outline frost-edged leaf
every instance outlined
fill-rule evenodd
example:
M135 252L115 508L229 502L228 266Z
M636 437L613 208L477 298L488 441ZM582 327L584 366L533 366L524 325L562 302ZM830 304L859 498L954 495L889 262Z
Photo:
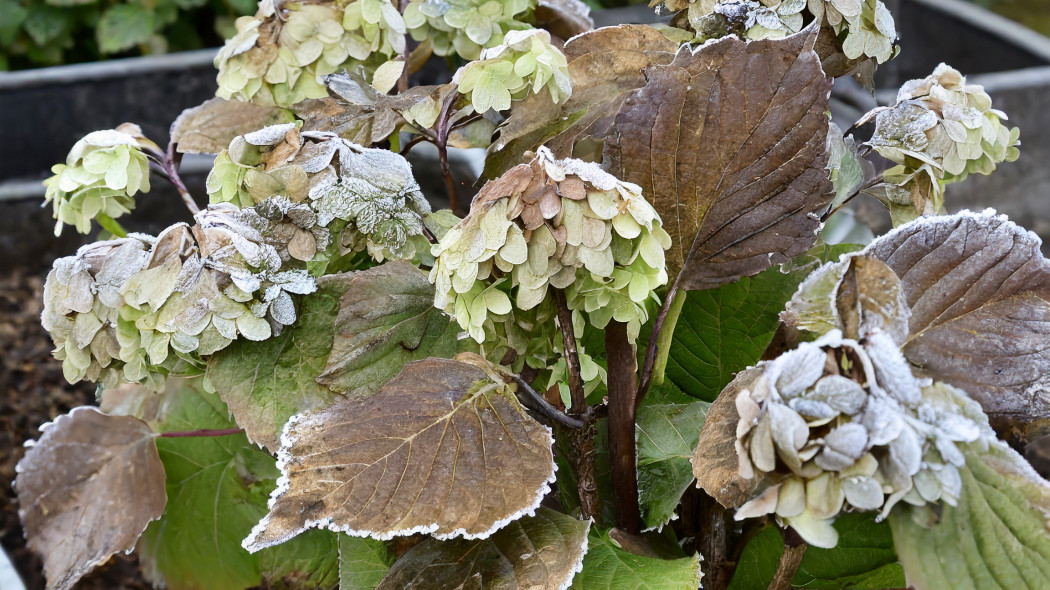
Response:
M735 373L758 362L777 329L779 312L806 274L806 270L796 270L786 273L774 267L756 275L710 290L689 292L679 296L687 296L674 331L666 372L667 378L689 395L712 402L725 385L733 379Z
M273 125L286 122L288 117L287 112L276 107L235 100L230 100L217 97L208 100L200 105L184 110L172 125L172 137L179 153L218 153L227 148L235 137Z
M318 278L318 291L302 297L298 321L279 335L260 342L238 340L213 356L208 364L208 379L252 442L272 450L278 449L281 429L291 416L325 406L337 396L333 391L315 381L323 371L328 354L332 350L334 327L339 308L339 301L352 283L355 275L348 273Z
M957 507L941 505L939 520L926 510L901 505L890 515L893 537L909 586L921 590L948 588L959 590L1013 590L1019 588L1050 588L1050 526L1047 521L1047 511L1050 506L1050 485L1036 474L1023 458L998 441L986 453L971 452L967 457L967 467L959 470L962 478L962 490Z
M428 531L441 538L482 538L536 508L554 479L551 431L528 416L508 385L493 379L476 356L463 360L428 359L407 364L400 374L368 398L341 398L325 409L291 419L282 436L281 462L282 476L270 502L270 511L243 544L254 551L285 541L314 526L382 539Z
M590 523L541 507L534 515L516 520L485 539L458 539L445 541L429 538L412 548L395 563L376 590L390 590L440 588L494 588L542 590L558 590L567 587L580 568L586 552Z
M1030 438L1029 423L1038 435L1039 425L1050 421L1050 282L1050 262L1040 253L1040 238L990 211L979 214L965 212L950 216L923 218L902 226L872 243L861 253L884 261L900 278L903 292L911 311L909 335L902 348L906 358L930 377L960 387L980 403L998 431L1011 430L1023 440Z
M382 580L394 562L394 558L388 549L386 543L372 539L355 537L339 534L338 538L339 560L339 590L374 590Z
M639 43L645 35L662 36L653 28L600 29L576 38L566 46L574 93L558 112L527 101L507 123L494 147L494 167L508 165L515 154L544 142L559 156L588 149L585 139L602 143L605 167L620 179L638 184L660 215L674 242L667 256L669 275L685 269L679 286L689 289L711 288L758 272L811 248L820 224L816 214L830 203L832 186L826 172L827 107L831 81L825 77L814 49L815 28L784 39L746 43L730 36L692 51L687 47L665 49L666 39Z
M845 263L845 269L834 293L835 311L846 337L858 338L875 330L882 330L898 344L903 343L908 334L908 321L910 310L905 300L900 280L886 264L875 258L860 255L851 257Z
M29 447L24 458L17 465L16 489L18 494L19 512L29 547L42 556L48 589L71 589L81 577L119 551L130 551L149 522L160 517L166 503L164 467L158 455L155 432L137 417L109 416L92 407L81 407L59 417L52 423L42 428L42 437Z
M160 438L157 445L167 476L168 503L160 520L152 524L144 534L138 550L144 573L156 585L164 584L169 590L238 590L259 585L266 581L279 588L281 580L294 581L295 588L332 588L338 581L338 569L335 534L323 531L314 531L285 545L252 555L240 547L240 541L266 512L267 495L279 473L272 457L251 444L243 434L227 436ZM163 410L155 427L160 432L231 428L235 425L228 419L228 411L217 395L202 391L197 382L182 382L172 379L164 395Z
M584 557L582 571L574 578L571 588L579 590L619 590L627 587L636 590L693 590L700 587L702 574L700 567L701 558L699 554L675 559L663 559L651 556L643 556L628 552L610 537L610 532L592 528L589 536L587 553Z
M690 459L695 448L710 404L702 401L694 401L687 403L675 403L653 390L637 412L636 426L639 499L644 528L649 529L660 527L675 517L675 511L684 493L694 480Z
M697 486L703 489L724 506L733 508L738 507L750 499L760 483L758 479L741 477L736 445L737 439L737 428L740 418L736 405L736 398L741 391L750 387L764 372L759 368L748 368L738 374L734 380L728 384L709 409L692 459L693 473L697 480Z
M339 303L330 355L317 381L336 391L352 396L368 395L374 392L399 373L406 363L430 357L452 357L456 352L456 330L451 319L434 306L434 288L422 271L408 262L394 261L355 274L349 281Z
M142 5L129 3L110 6L99 18L97 26L97 37L99 49L103 54L123 51L148 41L154 32L155 22L155 16L153 12Z

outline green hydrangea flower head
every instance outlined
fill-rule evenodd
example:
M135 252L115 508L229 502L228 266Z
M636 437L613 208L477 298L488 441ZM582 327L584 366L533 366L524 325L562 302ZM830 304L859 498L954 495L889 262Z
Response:
M344 12L335 2L322 0L298 2L284 2L277 4L272 0L262 0L255 16L239 18L236 23L238 33L226 42L215 58L215 66L219 69L217 96L286 107L307 99L328 96L320 77L352 66L354 60L366 60L372 52L371 43L364 40L358 32L347 31L343 26Z
M149 161L143 149L159 150L156 144L145 138L137 125L125 123L116 129L96 131L79 140L70 151L64 164L58 164L52 167L53 176L44 181L46 188L45 203L51 203L56 221L55 236L60 235L64 224L73 225L79 233L89 233L92 221L99 215L117 218L131 211L135 205L134 196L139 192L149 192Z
M957 503L963 486L958 469L964 466L966 446L987 444L996 438L978 404L953 386L915 378L896 341L878 328L860 342L846 338L836 329L775 359L758 364L761 374L735 399L739 417L736 446L740 476L748 480L757 476L768 483L735 513L738 520L770 514L795 529L811 545L828 548L836 546L838 536L832 524L836 516L846 510L879 511L881 520L900 500L916 506ZM860 377L839 369L846 357L855 360ZM829 354L840 363L828 363Z
M483 48L498 46L509 31L533 28L519 19L537 6L535 0L411 0L404 12L404 21L412 37L417 41L430 40L435 54L442 56L456 54L467 60L478 60Z
M469 97L474 110L479 113L485 113L490 109L501 111L509 109L512 100L519 100L531 93L540 94L546 87L553 102L557 104L567 100L572 91L567 62L563 53L551 44L550 34L542 28L508 32L502 44L483 51L480 60L469 63L457 71L453 79L458 86L460 92Z
M654 208L642 197L640 187L620 181L595 164L573 159L558 160L544 147L531 163L519 165L485 186L474 199L469 215L434 246L436 262L429 277L436 287L435 305L454 316L475 340L483 343L490 310L498 316L506 308L501 297L485 295L485 306L471 303L469 316L464 316L460 298L467 295L472 301L498 287L509 295L517 310L528 311L546 302L549 287L566 290L568 308L584 314L591 325L600 329L613 319L626 323L632 341L648 316L647 304L655 299L653 290L667 282L664 253L671 243ZM599 310L599 301L607 302L608 308Z
M1006 114L992 107L991 99L980 85L966 84L965 78L954 68L941 63L927 78L907 82L900 88L895 106L875 110L863 119L875 118L876 126L870 145L881 155L898 164L884 173L884 179L893 185L888 196L902 206L914 206L916 214L936 214L942 210L944 186L963 180L971 173L990 174L998 163L1017 160L1019 129L1005 127Z
M407 30L403 17L389 0L356 0L347 5L343 14L342 24L350 39L350 53L353 58L363 62L373 55L388 56L400 55L405 50L405 37Z

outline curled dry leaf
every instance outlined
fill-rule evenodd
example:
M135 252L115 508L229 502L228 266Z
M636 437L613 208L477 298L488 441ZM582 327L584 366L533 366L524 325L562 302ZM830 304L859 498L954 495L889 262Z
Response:
M590 7L580 0L539 0L535 10L537 25L547 30L553 35L563 40L567 40L573 37L594 29L594 22L590 15Z
M147 424L137 418L108 416L91 407L80 407L42 427L43 436L32 445L17 466L16 486L20 506L19 513L31 548L42 556L49 589L71 589L81 577L119 551L131 551L149 522L160 518L166 503L165 474L155 443L156 435Z
M429 538L412 548L396 562L376 590L400 590L408 588L518 588L534 590L556 590L567 588L580 568L586 551L590 523L541 507L534 516L521 518L509 524L486 539L458 539L445 541Z
M235 137L272 125L286 122L289 116L280 109L272 106L266 106L235 100L228 100L216 97L208 100L200 105L184 110L174 122L171 129L172 141L176 144L178 153L191 154L201 153L216 154L226 149Z
M759 487L761 481L755 478L741 478L737 451L735 446L737 439L737 426L740 421L740 415L736 406L736 399L741 391L748 388L762 376L763 370L759 368L750 368L739 373L709 408L692 461L693 473L697 479L697 485L726 507L736 508L748 501Z
M270 511L242 544L251 552L281 543L314 526L380 539L423 532L442 537L484 538L514 520L535 510L554 478L551 431L528 416L513 394L513 385L507 385L477 355L459 355L458 360L428 359L408 364L401 373L369 398L343 398L321 411L291 419L284 430L279 458L282 475L270 500Z
M490 152L493 169L509 167L524 151L545 143L559 156L585 151L588 142L602 142L605 167L617 177L639 185L660 214L675 243L668 255L669 275L682 270L680 287L691 289L711 288L757 272L806 251L814 243L819 222L816 214L830 203L832 185L826 175L827 106L831 83L821 70L820 58L814 50L816 30L813 26L785 39L748 42L726 37L695 50L677 46L651 27L633 26L595 30L565 45L574 95L559 108L527 99L506 124Z

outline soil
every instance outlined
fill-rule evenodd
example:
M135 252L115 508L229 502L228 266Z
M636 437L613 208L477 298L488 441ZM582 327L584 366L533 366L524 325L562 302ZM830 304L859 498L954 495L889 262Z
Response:
M23 441L37 437L40 425L78 406L95 404L95 388L91 383L68 384L63 376L60 362L51 358L52 342L40 324L39 317L42 307L43 273L33 274L18 268L0 274L0 387L4 388L0 402L0 542L19 572L28 590L42 590L45 586L40 558L27 548L19 520L17 500L12 484L15 477L15 466L24 454ZM77 590L145 590L152 587L140 576L136 557L119 554L89 575L76 585Z

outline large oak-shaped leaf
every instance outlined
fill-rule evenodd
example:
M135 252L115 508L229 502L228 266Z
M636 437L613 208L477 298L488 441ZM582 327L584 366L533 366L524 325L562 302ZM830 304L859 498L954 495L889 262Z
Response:
M227 100L215 97L200 105L184 110L174 122L171 129L172 141L177 143L177 152L195 154L199 153L214 154L226 149L235 137L275 124L287 122L291 118L287 111L271 106L266 106L235 100Z
M370 397L341 399L323 410L291 419L283 432L280 459L282 474L270 503L270 511L243 543L251 552L280 543L314 526L382 539L425 532L441 537L483 538L524 514L534 511L554 479L551 431L527 415L507 385L493 380L481 366L456 360L429 359L408 364L401 373Z
M451 357L456 353L456 332L450 318L434 307L434 287L427 279L426 274L407 262L397 261L355 273L340 300L331 352L323 372L316 380L335 391L354 396L371 394L400 372L406 363L430 357Z
M882 259L899 277L910 310L909 333L902 349L907 359L932 378L957 386L979 401L998 431L1009 428L1023 439L1028 438L1026 423L1050 421L1050 262L1040 253L1040 238L990 211L979 214L966 212L950 216L918 219L876 240L861 253Z
M443 588L497 588L502 589L555 590L567 588L580 568L587 549L587 540L590 524L546 508L539 508L534 516L522 518L509 524L486 539L458 539L445 541L429 538L415 546L396 562L376 590L389 590Z
M157 436L145 422L133 417L106 415L91 407L82 407L58 418L44 429L39 441L32 445L17 466L16 487L20 506L19 513L31 548L42 556L49 589L70 589L81 577L119 551L130 551L149 522L160 517L166 505L165 474L155 443Z
M324 276L317 280L319 290L301 298L298 320L294 326L286 327L281 334L261 342L240 339L214 355L208 364L208 379L252 442L275 451L279 446L278 438L285 423L293 415L323 407L336 397L335 393L315 380L322 372L333 345L334 326L339 309L339 301L353 281L353 273Z
M621 179L638 184L656 208L674 242L666 258L672 275L682 269L680 286L689 289L706 289L753 274L808 250L814 243L819 221L816 213L829 205L832 186L826 174L827 103L832 82L824 74L814 48L816 29L811 27L789 38L745 43L735 38L720 39L694 51L649 37L660 34L645 27L601 29L573 40L566 48L574 89L573 97L554 111L531 100L521 105L500 133L494 167L505 167L524 151L545 142L561 157L586 151L584 139L603 143L604 166Z

